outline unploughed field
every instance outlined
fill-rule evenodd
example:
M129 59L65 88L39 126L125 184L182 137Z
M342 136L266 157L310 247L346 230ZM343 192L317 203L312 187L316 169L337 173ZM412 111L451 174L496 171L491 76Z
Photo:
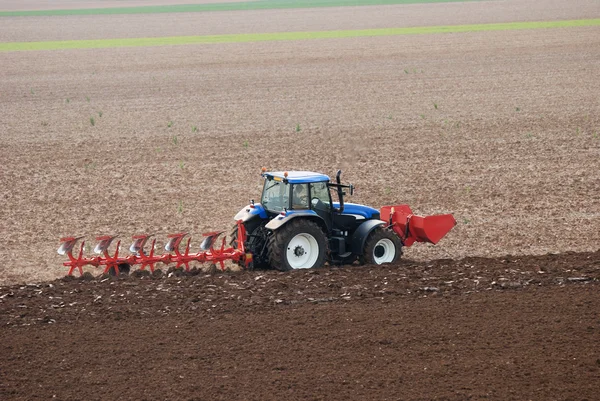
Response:
M595 399L600 378L599 260L600 219L600 26L582 27L148 47L0 52L0 286L0 399L58 398L63 399L296 399ZM437 246L417 245L405 250L404 260L397 266L328 268L312 272L244 272L186 277L51 282L67 272L56 252L61 235L85 235L92 245L96 234L119 234L125 243L133 233L155 233L162 242L168 233L188 231L198 246L202 231L230 230L233 215L261 192L260 167L276 170L307 169L334 175L337 169L358 188L352 201L372 205L407 203L419 214L453 213L459 224ZM600 18L600 7L596 1L506 1L198 13L1 17L0 42L16 42L344 30ZM85 2L87 8L103 7L105 2Z

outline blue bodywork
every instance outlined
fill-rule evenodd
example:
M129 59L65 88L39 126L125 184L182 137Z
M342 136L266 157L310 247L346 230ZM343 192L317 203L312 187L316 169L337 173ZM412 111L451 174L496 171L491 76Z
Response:
M316 216L318 216L316 212L313 210L306 210L303 209L299 210L290 210L286 211L286 216L291 216L295 214L300 214L304 215L308 214Z
M250 208L249 214L252 215L259 215L262 219L266 219L268 216L267 212L261 204L256 204L255 203L254 208Z
M344 203L344 209L342 214L346 214L362 216L366 219L379 218L379 211L371 207L363 205L351 203ZM333 202L334 207L339 208L340 206L339 202Z
M238 212L234 218L234 220L238 220L247 221L258 215L261 219L267 219L268 215L264 207L261 204L257 203L256 204L247 206L242 209Z
M280 214L273 218L269 222L266 226L268 229L275 230L285 224L289 221L294 218L300 217L304 217L322 219L318 215L314 210L289 210L284 214Z
M314 182L329 182L330 178L326 175L323 174L305 171L288 171L287 181L291 184L316 183ZM286 179L284 172L268 172L263 174L266 177L276 177L282 180Z

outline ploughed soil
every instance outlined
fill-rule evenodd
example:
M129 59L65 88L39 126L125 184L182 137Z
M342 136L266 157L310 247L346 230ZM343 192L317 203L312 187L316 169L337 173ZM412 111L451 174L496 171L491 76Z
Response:
M597 399L600 376L600 251L526 257L472 258L423 262L404 261L394 266L351 266L291 272L259 271L182 274L178 271L152 276L137 273L117 278L88 276L84 279L70 277L44 283L0 287L0 399L288 399L347 399L460 400L469 399L522 400L527 399L588 400Z

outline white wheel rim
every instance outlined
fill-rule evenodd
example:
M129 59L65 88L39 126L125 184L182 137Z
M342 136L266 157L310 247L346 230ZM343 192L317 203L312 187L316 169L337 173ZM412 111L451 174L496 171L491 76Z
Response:
M286 254L287 261L292 269L304 269L313 267L317 260L319 255L319 247L317 241L311 234L303 233L293 237L288 244Z
M394 243L389 239L385 238L379 240L376 244L373 250L373 259L376 264L391 263L394 259L396 251Z

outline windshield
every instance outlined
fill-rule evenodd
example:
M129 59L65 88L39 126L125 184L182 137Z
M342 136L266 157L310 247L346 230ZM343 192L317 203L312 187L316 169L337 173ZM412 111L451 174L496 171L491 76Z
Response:
M290 185L281 181L269 180L265 180L265 183L261 203L265 209L276 212L280 212L289 208L289 201Z

